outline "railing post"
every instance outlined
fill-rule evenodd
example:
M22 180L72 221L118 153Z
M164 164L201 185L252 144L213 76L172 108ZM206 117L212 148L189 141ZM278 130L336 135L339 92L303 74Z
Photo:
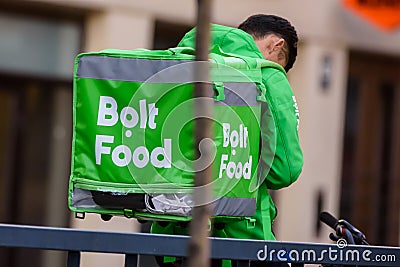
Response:
M68 251L67 263L67 267L79 267L80 265L80 252L78 251Z
M137 254L125 254L125 263L124 267L137 267L138 265L139 259L139 255Z
M232 260L232 267L250 267L250 261L246 260Z
M212 86L209 82L210 81L209 66L210 22L211 0L197 0L197 19L196 42L196 57L195 74L194 97L200 100L195 103L195 137L196 157L198 164L194 165L196 170L194 180L193 200L195 205L193 211L193 218L190 224L190 232L191 238L188 245L188 253L187 266L192 267L208 267L210 264L210 241L208 240L209 232L209 223L212 210L210 203L212 199L212 190L210 186L212 173L212 146L211 142L204 142L202 146L203 150L200 155L200 143L204 140L208 141L212 139L211 131L213 110L213 98L214 94ZM209 165L204 168L205 163Z

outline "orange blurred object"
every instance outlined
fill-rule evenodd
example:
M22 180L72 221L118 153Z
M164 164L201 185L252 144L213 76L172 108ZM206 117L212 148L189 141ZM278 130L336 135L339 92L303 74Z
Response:
M400 0L343 0L343 5L355 13L374 24L380 28L386 30L393 30L400 25Z

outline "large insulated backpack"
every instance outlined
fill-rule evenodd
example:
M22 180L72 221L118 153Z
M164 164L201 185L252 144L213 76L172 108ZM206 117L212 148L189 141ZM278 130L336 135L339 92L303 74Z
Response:
M100 52L79 54L75 61L74 80L72 160L69 187L69 207L80 218L86 213L99 213L103 218L118 215L145 220L189 221L193 205L192 195L195 170L194 127L194 105L198 99L193 98L195 60L193 48L175 48L167 50L105 50ZM257 169L259 154L261 102L265 101L265 88L262 83L260 61L224 53L216 46L210 54L210 71L214 90L213 137L214 148L212 185L213 199L213 220L241 219L253 216L256 208L257 182Z

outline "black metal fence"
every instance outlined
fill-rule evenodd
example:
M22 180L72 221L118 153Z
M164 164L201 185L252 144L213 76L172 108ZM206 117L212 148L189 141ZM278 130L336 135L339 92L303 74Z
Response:
M33 226L0 224L0 247L35 248L33 249L68 251L66 267L80 267L80 252L110 253L125 254L125 267L138 266L140 255L164 255L182 257L187 256L187 247L188 237L138 233L125 233L94 231L64 228L57 228ZM339 265L386 266L400 266L400 248L396 247L368 246L361 246L347 245L344 240L339 240L337 244L299 243L271 241L243 240L222 238L211 238L211 257L217 259L230 259L235 260L235 266L249 266L250 261L280 261L291 263L292 267L302 266L307 263L314 264Z

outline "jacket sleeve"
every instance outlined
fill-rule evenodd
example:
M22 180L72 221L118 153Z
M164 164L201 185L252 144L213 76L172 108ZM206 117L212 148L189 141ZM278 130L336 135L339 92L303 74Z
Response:
M303 156L299 141L298 131L299 113L295 97L285 74L281 71L266 67L263 71L263 82L266 87L266 94L267 104L263 105L261 121L261 144L260 151L261 157L259 174L261 179L266 179L268 189L280 189L288 186L297 180L301 172L303 165Z

